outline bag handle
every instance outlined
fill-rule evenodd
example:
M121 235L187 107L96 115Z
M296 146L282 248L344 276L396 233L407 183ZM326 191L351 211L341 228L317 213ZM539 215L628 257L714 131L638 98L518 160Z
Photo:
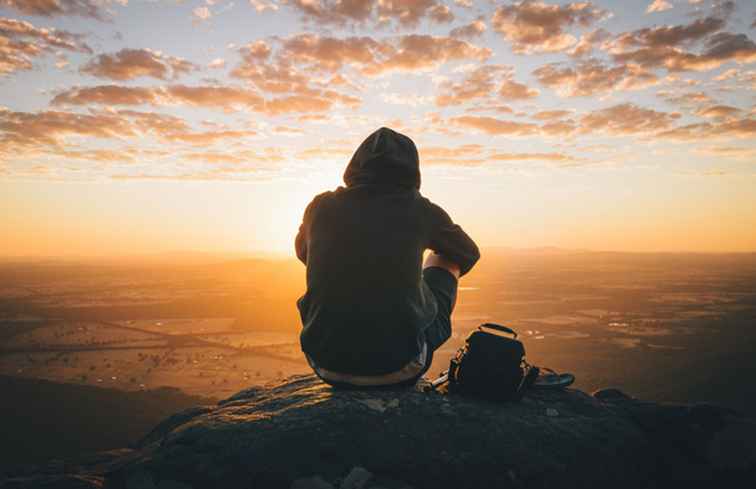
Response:
M508 327L501 325L493 323L484 323L479 326L479 330L486 328L496 330L513 335L514 338L517 338L517 333L512 329Z

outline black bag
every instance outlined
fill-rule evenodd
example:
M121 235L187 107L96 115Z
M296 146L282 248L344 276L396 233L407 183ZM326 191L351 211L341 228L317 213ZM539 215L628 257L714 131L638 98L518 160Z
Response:
M448 372L448 392L498 401L519 400L538 375L538 368L529 365L525 360L525 351L523 343L516 339L518 334L508 327L491 323L484 323L466 339L465 344L451 360ZM486 329L507 333L513 337L504 336L487 331Z

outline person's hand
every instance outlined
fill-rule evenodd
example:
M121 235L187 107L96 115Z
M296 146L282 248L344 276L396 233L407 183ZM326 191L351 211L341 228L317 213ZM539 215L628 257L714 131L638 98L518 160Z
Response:
M433 251L429 254L424 263L423 268L433 267L437 267L442 268L450 272L455 278L459 279L461 272L460 267L454 262L450 260L444 256Z

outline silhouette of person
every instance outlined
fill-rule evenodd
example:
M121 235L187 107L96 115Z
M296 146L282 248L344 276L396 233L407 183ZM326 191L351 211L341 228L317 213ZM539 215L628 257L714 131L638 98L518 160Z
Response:
M366 138L355 152L343 175L345 186L317 195L306 208L295 242L296 256L306 265L307 291L297 302L303 326L300 336L301 347L313 371L325 382L341 387L399 385L412 385L429 369L435 351L451 336L451 313L456 302L458 279L472 268L481 255L476 244L444 210L419 193L421 181L418 152L412 139L383 126ZM422 259L426 249L432 250L423 264Z

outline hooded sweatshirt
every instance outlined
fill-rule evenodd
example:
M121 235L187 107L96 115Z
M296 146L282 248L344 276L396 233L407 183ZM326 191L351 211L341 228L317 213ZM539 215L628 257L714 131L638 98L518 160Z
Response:
M388 128L380 128L369 136L356 150L343 175L345 186L317 195L307 207L295 243L297 257L306 265L307 291L297 302L303 326L300 337L301 348L320 367L336 372L358 375L381 375L397 371L418 355L423 345L423 332L435 319L438 309L434 295L422 279L423 251L430 249L458 264L464 276L480 257L477 246L443 209L422 196L419 191L421 181L418 152L411 139Z

